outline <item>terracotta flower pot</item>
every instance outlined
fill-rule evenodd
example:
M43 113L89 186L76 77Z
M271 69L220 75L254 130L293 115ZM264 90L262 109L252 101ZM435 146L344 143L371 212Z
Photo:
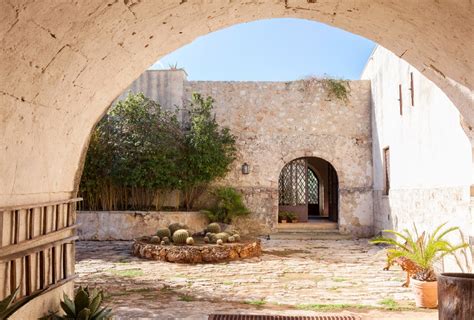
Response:
M417 307L428 308L436 308L438 304L437 281L420 281L412 278L411 281L412 286L415 297L415 302Z

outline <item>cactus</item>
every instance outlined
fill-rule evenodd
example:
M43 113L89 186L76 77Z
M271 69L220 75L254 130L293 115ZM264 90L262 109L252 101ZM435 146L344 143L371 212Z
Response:
M188 229L188 226L185 225L180 223L174 223L170 224L168 228L169 228L171 234L171 238L172 237L174 233L178 230L184 229Z
M203 239L205 243L209 243L210 241L209 237L205 236L207 237L203 237L205 238Z
M188 237L186 240L186 244L189 245L193 245L194 243L194 239L192 237Z
M228 242L232 243L235 242L235 237L234 236L230 236L229 238L228 236Z
M150 244L151 243L157 244L161 242L161 240L159 236L152 236L150 240Z
M216 233L217 234L221 232L221 228L219 224L217 223L212 223L207 226L207 231L212 233Z
M241 239L239 234L235 234L233 235L235 242L239 242L240 240Z
M162 240L164 243L166 245L170 244L170 239L167 237L163 237Z
M149 241L151 240L151 237L149 236L140 236L142 237L139 237L135 240L141 241L146 241L144 242Z
M172 238L174 243L177 244L185 244L186 242L186 240L189 236L189 234L187 230L183 229L179 229L174 232Z
M205 235L205 237L209 237L212 233L211 232L207 232Z
M210 233L208 237L210 243L215 243L217 241L216 234L212 233Z
M162 240L161 243L162 246L166 245L166 242Z
M219 239L216 241L217 245L223 245L223 243L224 243L222 239Z
M222 233L219 233L215 235L216 239L222 239L223 242L227 242L229 237L229 234L228 234L224 232L220 232Z
M156 236L159 236L161 239L165 237L171 237L170 229L168 228L158 228L156 232Z

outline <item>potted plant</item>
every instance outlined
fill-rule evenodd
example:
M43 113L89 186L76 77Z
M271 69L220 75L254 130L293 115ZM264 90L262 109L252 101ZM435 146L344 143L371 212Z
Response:
M444 320L457 319L462 320L467 319L471 319L474 312L474 300L472 295L474 288L474 266L472 256L472 249L467 247L457 251L454 255L455 260L460 272L456 273L443 273L438 276L438 311L440 320ZM466 238L460 230L460 237L463 242Z
M298 222L297 221L296 215L292 212L288 212L287 215L287 220L292 223Z
M414 225L414 233L404 229L402 233L392 230L383 230L396 236L395 238L381 237L376 238L370 242L376 244L387 244L395 246L388 249L387 255L390 265L394 259L403 258L410 261L414 267L413 270L405 270L412 273L412 286L415 296L416 307L436 308L438 303L437 294L437 279L434 267L435 263L439 261L444 257L452 254L457 250L468 247L464 242L458 245L451 244L446 238L447 234L460 229L457 227L450 227L442 230L446 223L437 227L431 235L424 232L420 235Z
M287 212L283 211L282 211L278 213L278 218L280 223L287 223Z

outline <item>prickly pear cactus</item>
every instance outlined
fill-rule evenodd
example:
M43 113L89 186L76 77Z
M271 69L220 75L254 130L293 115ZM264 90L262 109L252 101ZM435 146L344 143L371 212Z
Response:
M207 226L207 231L212 233L216 233L217 234L221 232L221 228L219 224L217 223L212 223Z
M157 244L158 244L162 241L161 240L159 236L152 236L150 240L150 243Z
M233 236L229 236L228 238L228 242L231 243L235 242L235 237Z
M168 228L158 228L156 232L156 236L160 237L161 239L165 237L171 237L170 229Z
M194 239L192 237L188 237L186 240L186 244L189 245L193 245L194 243Z
M219 245L223 245L223 243L224 243L222 239L219 239L215 242Z
M174 232L172 238L174 243L177 244L186 244L186 241L189 236L189 234L187 230L183 229L179 229Z
M170 231L172 237L177 230L186 229L188 229L188 226L185 225L180 223L173 223L168 226L168 227Z

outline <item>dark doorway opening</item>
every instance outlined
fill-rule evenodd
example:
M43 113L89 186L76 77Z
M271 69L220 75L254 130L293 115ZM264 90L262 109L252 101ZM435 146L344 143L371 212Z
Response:
M338 221L338 179L336 171L332 165L327 161L323 159L315 157L306 157L293 160L285 165L280 174L279 181L279 212L290 212L297 217L298 222L315 222L325 220L336 222Z

